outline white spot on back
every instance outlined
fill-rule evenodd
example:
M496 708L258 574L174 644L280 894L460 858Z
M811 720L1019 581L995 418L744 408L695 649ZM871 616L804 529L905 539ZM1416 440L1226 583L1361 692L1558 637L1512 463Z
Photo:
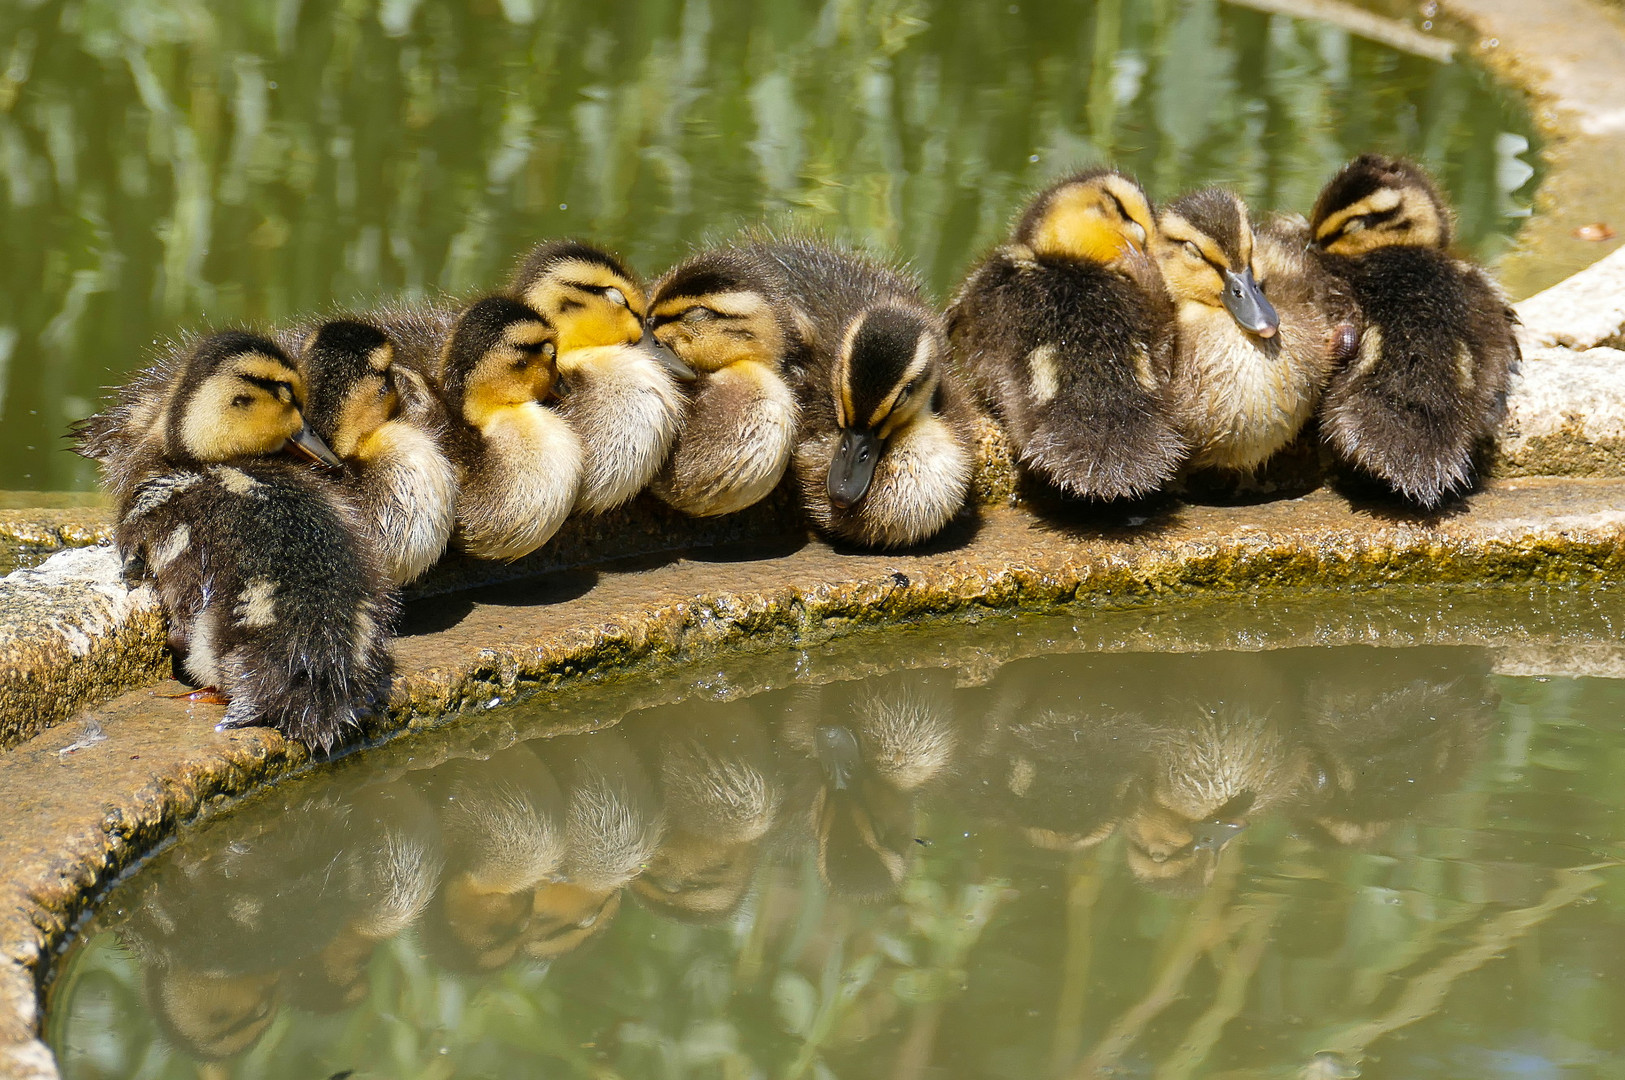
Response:
M199 474L192 471L173 475L160 477L143 484L127 518L132 519L142 516L163 505L173 496L194 486L204 478Z
M239 495L248 495L257 488L263 486L261 482L239 469L228 466L217 466L212 470L219 481L229 492Z
M275 601L276 583L266 578L256 578L251 580L239 596L239 602L234 611L237 622L243 627L260 628L275 625L277 618Z
M154 573L160 572L188 549L190 545L190 530L188 525L182 524L173 530L166 539L154 548L148 561L149 569Z
M1039 403L1047 403L1055 397L1059 389L1057 365L1056 361L1057 351L1053 345L1043 345L1033 350L1026 359L1031 381L1031 387L1033 395Z

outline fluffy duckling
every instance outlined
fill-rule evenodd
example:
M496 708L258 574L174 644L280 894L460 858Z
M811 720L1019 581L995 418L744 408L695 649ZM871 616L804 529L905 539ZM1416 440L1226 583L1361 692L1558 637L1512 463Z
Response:
M671 270L655 287L649 320L652 336L697 374L680 436L652 491L667 504L697 517L733 513L757 502L777 488L794 450L798 413L796 399L783 374L801 348L800 335L773 278L748 251L726 248L701 254Z
M966 396L947 366L947 343L942 318L922 301L918 285L882 264L808 240L787 240L753 245L755 254L782 276L785 297L798 312L808 350L806 364L793 375L801 413L801 427L793 460L805 512L819 529L837 538L874 548L909 546L934 537L965 505L972 471L972 411Z
M560 411L582 439L583 461L578 507L589 512L603 512L625 503L650 483L666 460L678 433L686 402L678 380L692 379L694 373L644 333L646 297L629 270L609 254L575 241L554 241L537 246L526 258L512 282L512 293L546 318L557 330L557 368L562 382Z
M582 445L570 425L543 402L551 396L557 378L555 329L527 304L501 295L474 302L457 320L444 347L437 380L447 414L445 449L459 476L454 541L469 554L484 558L514 560L535 550L552 537L576 503L582 469Z
M152 471L120 504L115 539L128 570L152 577L168 623L170 642L192 677L228 700L222 728L265 724L326 750L359 723L359 711L384 696L389 674L388 632L396 606L361 517L336 485L301 464L271 458L291 443L334 465L338 461L310 430L300 410L305 386L289 358L271 341L238 331L206 337L190 353L164 417L164 468Z
M308 383L307 417L312 428L347 465L346 487L369 523L387 574L396 586L414 581L441 557L453 531L457 496L456 474L438 441L444 425L444 412L415 372L397 365L395 344L383 329L368 321L343 318L324 322L305 339L300 358Z
M1324 265L1351 288L1365 322L1356 359L1333 376L1321 413L1323 435L1342 460L1375 477L1421 509L1430 510L1473 484L1475 450L1494 435L1502 418L1509 379L1521 357L1514 333L1516 318L1498 284L1482 269L1450 253L1452 215L1428 174L1411 162L1368 153L1347 164L1322 190L1311 216L1312 239Z
M968 276L948 310L948 328L954 351L978 394L1003 422L1025 467L1068 495L1102 499L1142 496L1160 488L1183 464L1185 447L1168 387L1173 353L1173 310L1147 245L1156 227L1151 204L1137 182L1115 170L1096 169L1061 180L1036 197L1021 217L1010 243L996 250Z
M1315 411L1341 341L1338 300L1330 279L1291 237L1285 222L1255 230L1244 203L1232 193L1214 187L1189 194L1166 206L1159 215L1153 250L1176 309L1178 340L1173 379L1194 466L1250 472L1295 438Z

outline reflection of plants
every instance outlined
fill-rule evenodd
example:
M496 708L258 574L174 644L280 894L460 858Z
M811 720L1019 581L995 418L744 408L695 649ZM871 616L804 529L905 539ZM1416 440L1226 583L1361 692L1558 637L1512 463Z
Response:
M1464 239L1482 246L1504 231L1495 137L1518 122L1469 69L1404 57L1328 29L1193 0L1172 6L1100 0L1093 7L954 5L935 0L848 0L762 6L743 0L652 0L540 6L526 0L474 6L374 0L310 6L276 0L88 0L0 9L0 386L7 486L89 486L89 465L52 452L61 429L181 323L277 320L384 292L464 291L497 282L516 251L543 234L589 233L653 272L705 237L764 216L900 252L945 290L1039 180L1066 165L1112 158L1144 175L1159 197L1207 179L1234 182L1261 204L1302 207L1339 159L1373 145L1422 155L1442 170L1461 207Z

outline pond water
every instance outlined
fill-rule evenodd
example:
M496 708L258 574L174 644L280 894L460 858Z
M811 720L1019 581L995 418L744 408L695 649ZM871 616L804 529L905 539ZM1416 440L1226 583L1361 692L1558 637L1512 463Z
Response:
M1580 673L1619 670L1624 604L1605 593L1403 593L1297 596L904 630L799 653L726 658L543 698L355 756L192 829L109 896L62 963L49 995L47 1032L67 1079L192 1077L1046 1077L1536 1078L1622 1075L1625 957L1625 682ZM1143 652L1146 634L1182 651Z
M63 449L65 428L181 329L248 321L261 325L386 294L464 293L498 284L518 251L547 235L579 234L615 248L652 275L698 244L760 220L815 228L910 259L941 297L979 251L998 240L1025 193L1066 169L1109 159L1138 173L1158 199L1209 181L1232 184L1259 208L1307 209L1318 187L1345 158L1370 148L1415 155L1438 171L1458 205L1463 244L1487 258L1505 245L1533 191L1528 117L1474 65L1413 56L1328 25L1205 0L961 4L945 0L615 0L600 2L361 0L37 0L0 5L0 489L90 489L95 470Z

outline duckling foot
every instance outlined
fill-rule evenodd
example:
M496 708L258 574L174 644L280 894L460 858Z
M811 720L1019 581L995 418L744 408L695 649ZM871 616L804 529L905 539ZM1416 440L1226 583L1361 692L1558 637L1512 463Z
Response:
M165 698L206 704L229 705L231 699L216 687L211 685L199 688L195 690L178 694L158 695Z

